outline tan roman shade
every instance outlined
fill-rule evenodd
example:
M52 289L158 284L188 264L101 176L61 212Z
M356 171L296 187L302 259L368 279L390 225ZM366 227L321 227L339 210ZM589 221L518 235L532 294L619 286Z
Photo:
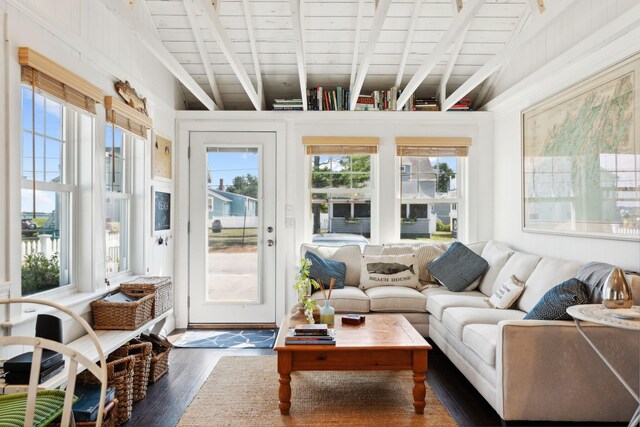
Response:
M103 95L102 90L63 67L31 49L26 47L19 47L19 63L22 67L21 72L21 81L70 104L94 114L96 113L96 103L101 102Z
M147 138L147 130L152 127L152 121L150 118L123 102L110 96L106 96L105 98L106 119L108 123L112 123L121 128L132 132L144 138Z
M459 157L468 155L468 147L471 146L471 138L465 137L396 137L396 152L398 156L423 157Z
M302 143L306 146L306 155L355 155L376 154L379 143L379 137L352 137L322 136L303 136Z

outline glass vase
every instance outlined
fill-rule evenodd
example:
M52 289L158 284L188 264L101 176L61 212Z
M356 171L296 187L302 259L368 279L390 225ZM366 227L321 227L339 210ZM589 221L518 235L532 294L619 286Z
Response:
M321 307L320 312L320 323L324 323L328 325L333 325L334 323L335 314L335 310L334 308L330 306L330 302L327 298L324 303L324 306Z

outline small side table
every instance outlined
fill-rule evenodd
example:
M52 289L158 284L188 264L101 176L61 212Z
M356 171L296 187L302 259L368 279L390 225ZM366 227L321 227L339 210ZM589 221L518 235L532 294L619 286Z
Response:
M586 334L581 326L581 321L588 322L611 327L636 331L640 332L640 319L624 319L611 316L602 304L586 304L584 305L578 305L567 308L567 313L574 318L574 321L579 332L596 353L638 403L639 406L633 415L629 423L629 427L634 426L640 422L640 398L636 392L632 389Z

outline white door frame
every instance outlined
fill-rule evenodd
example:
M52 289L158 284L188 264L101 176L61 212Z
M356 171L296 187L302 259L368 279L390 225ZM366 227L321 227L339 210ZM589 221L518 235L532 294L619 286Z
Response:
M287 127L284 122L267 121L241 122L224 122L217 118L211 113L203 113L202 119L179 120L176 124L177 142L175 152L176 189L175 232L175 268L174 272L175 292L174 306L176 322L175 328L186 328L188 324L188 308L187 304L189 277L189 248L188 223L190 214L189 209L189 160L188 156L189 136L190 131L201 132L276 132L276 162L280 165L286 165L286 147ZM278 325L286 311L286 250L285 207L286 198L283 193L286 186L286 173L285 168L281 168L276 175L276 188L279 193L276 202L276 256L277 260L276 269L276 321Z

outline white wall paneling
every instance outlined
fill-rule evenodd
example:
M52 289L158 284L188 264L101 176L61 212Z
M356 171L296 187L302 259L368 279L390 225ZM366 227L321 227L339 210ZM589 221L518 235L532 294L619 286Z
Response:
M606 262L636 271L640 270L640 243L630 241L522 232L521 145L521 112L540 101L590 76L603 70L640 51L640 29L637 25L640 20L640 8L635 1L631 10L627 10L630 2L618 1L605 4L598 2L587 2L589 14L594 16L588 23L575 21L571 23L562 19L557 22L557 26L567 25L572 28L549 27L539 38L543 40L554 39L554 43L539 43L522 49L533 62L548 60L546 64L534 71L489 103L488 107L495 112L495 141L494 154L495 174L493 191L494 197L494 237L507 243L513 247L528 252L585 262L592 261ZM517 76L520 67L527 67L525 59L510 62L513 73ZM570 46L562 55L558 55L556 41L563 46ZM574 46L572 27L575 31L575 37L586 36ZM605 18L597 15L615 16L608 24L602 25ZM557 32L562 31L562 38Z
M312 232L311 213L307 190L309 183L306 166L307 160L301 141L303 136L372 136L380 138L376 186L379 195L377 206L372 206L372 211L379 214L372 224L372 242L390 242L399 240L399 223L396 219L400 209L395 190L399 185L395 155L395 136L470 136L473 141L466 167L465 190L469 195L465 209L468 227L462 227L461 240L468 242L486 240L492 237L492 203L491 189L493 185L492 163L493 115L483 113L361 112L242 112L221 111L217 112L178 112L178 141L176 189L176 272L177 294L176 327L186 327L187 323L188 244L187 227L189 203L188 196L188 170L187 147L190 131L255 131L276 130L278 137L278 179L277 203L278 287L279 300L278 318L296 302L291 287L300 255L299 248L301 243L310 241ZM398 223L397 227L387 226Z

